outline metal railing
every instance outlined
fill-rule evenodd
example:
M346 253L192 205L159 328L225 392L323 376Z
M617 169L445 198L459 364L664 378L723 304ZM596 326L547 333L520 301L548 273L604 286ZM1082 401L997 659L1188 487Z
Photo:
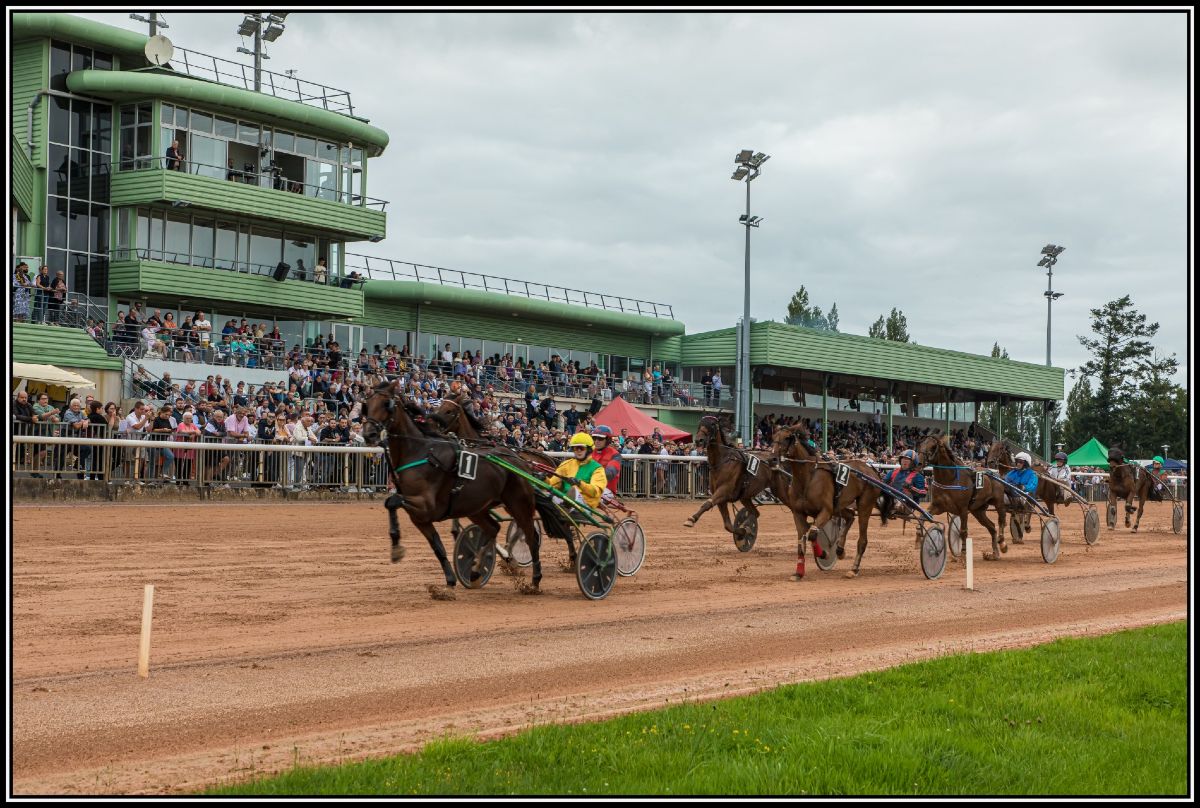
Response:
M673 319L673 311L670 305L502 277L462 271L351 253L346 253L346 267L364 270L368 279L409 280L530 298L666 319ZM360 263L351 264L351 259L359 259Z
M257 167L250 163L244 163L241 169L235 168L232 164L224 166L196 162L187 159L185 155L179 158L151 157L122 158L114 167L122 173L143 170L168 170L291 193L357 207L385 210L388 201L336 189L325 185L314 185L284 176L283 169L277 166L265 168Z
M183 251L161 250L142 248L121 248L110 250L110 259L115 262L120 261L146 260L209 269L215 269L260 276L273 277L277 267L227 258L194 255ZM300 280L330 286L348 288L347 283L354 284L357 279L332 277L328 270L319 281L314 271L317 267L306 267L294 266L289 268L287 279Z
M281 99L290 100L331 111L354 116L353 106L349 92L263 69L260 71L262 92ZM231 86L254 91L255 86L253 65L248 65L179 47L175 47L169 67L177 72Z
M89 319L94 323L102 325L107 318L107 302L102 298L93 298L83 293L70 291L64 292L62 301L55 299L52 292L30 287L29 292L28 312L27 321L31 323L50 324L76 328L86 328Z

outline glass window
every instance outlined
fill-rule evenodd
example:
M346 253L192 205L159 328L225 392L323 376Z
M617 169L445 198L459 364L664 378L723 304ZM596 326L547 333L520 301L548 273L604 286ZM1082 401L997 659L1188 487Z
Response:
M189 123L190 119L189 110L184 108L175 108L175 117L174 124L179 128L185 129L189 128Z
M138 126L136 130L136 157L141 158L149 158L152 152L151 139L151 128L148 126ZM134 162L138 168L143 168L149 167L149 160L139 160Z
M238 247L237 251L238 267L239 271L249 270L249 245L250 241L249 226L243 225L239 228L238 239Z
M251 144L257 144L259 141L259 127L255 124L243 121L239 121L238 128L238 138L240 142Z
M88 285L85 293L93 297L103 297L107 295L108 285L108 271L109 261L106 256L91 255L89 259L90 266L88 274Z
M214 254L214 236L215 226L213 220L196 218L193 223L192 230L192 263L197 266L210 268L214 266L213 260Z
M150 225L149 210L142 208L138 209L136 238L135 240L136 248L140 250L146 250L150 248Z
M163 127L160 132L161 152L164 158L160 161L156 161L155 168L171 168L171 164L165 157L167 150L177 138L176 130L172 128ZM187 157L187 153L183 148L181 143L180 150Z
M133 210L129 208L120 208L118 211L118 218L115 247L118 251L128 249L130 244L130 225L133 214Z
M328 162L335 163L338 161L338 156L339 152L336 144L324 141L318 141L317 150L317 158Z
M53 249L47 249L46 267L47 266L52 279L56 272L61 270L65 272L67 264L67 254L65 250Z
M66 196L68 192L68 181L71 174L70 155L69 148L55 144L51 144L48 149L49 193Z
M63 197L49 196L47 207L46 238L47 246L65 248L67 247L68 201Z
M101 51L95 51L93 61L93 69L102 70L111 70L113 66L113 59L112 55Z
M215 126L214 133L220 137L230 139L236 139L237 135L237 123L234 119L217 116L215 119Z
M75 45L72 63L72 70L83 70L90 69L92 64L92 54L90 48Z
M237 244L237 225L229 222L218 222L216 231L215 266L222 269L233 269L235 265Z
M539 364L542 362L548 361L549 355L549 349L542 346L531 345L528 349L528 358L529 360Z
M71 128L72 144L85 148L91 148L93 132L92 117L92 106L90 102L72 99L71 104Z
M295 152L295 134L278 130L275 132L274 145L275 149L288 152Z
M226 141L202 135L196 134L191 137L190 150L187 156L192 172L204 176L220 179L224 179L227 172Z
M314 235L287 233L284 245L284 261L291 265L294 276L314 281L313 269L316 264L316 239Z
M124 105L120 107L120 126L125 127L131 127L136 125L136 108L131 105Z
M111 154L112 120L112 106L104 104L93 104L94 113L92 120L94 128L92 145L93 149L102 152L106 155Z
M181 263L188 263L188 257L190 253L190 221L187 215L169 212L167 218L165 234L164 251L166 255L165 260Z
M49 141L64 144L70 143L70 134L72 130L69 99L56 96L52 96L50 100L49 121Z
M253 228L251 232L249 251L249 260L251 264L260 266L251 266L251 272L258 274L273 271L281 259L283 245L282 234L278 231L271 231Z
M328 246L328 253L325 257L327 258L327 265L332 273L340 276L342 265L342 252L343 246L341 242L331 242Z
M104 254L108 253L109 234L110 208L105 205L91 205L91 213L92 231L89 238L89 251L93 253Z
M461 350L465 353L469 353L473 356L476 351L482 351L483 345L483 341L478 339L463 338L461 342Z
M79 200L69 200L69 234L68 245L69 249L86 252L88 248L89 235L92 229L92 223L89 215L88 202Z
M174 120L175 110L175 106L165 103L161 104L161 120L163 125L166 126L172 124Z
M152 106L151 102L144 102L137 105L138 124L152 125L153 121Z
M309 156L316 156L316 143L315 139L297 135L295 141L295 149L297 153Z
M150 223L150 237L149 248L151 251L151 257L156 260L162 260L163 256L164 236L164 221L162 212L152 213Z
M304 188L306 195L315 196L319 198L335 201L337 193L337 166L332 164L314 160L306 160L306 176L305 181L308 187Z
M78 199L87 199L89 195L89 186L90 164L91 160L90 153L81 149L76 148L71 150L71 155L69 181L69 196Z
M52 40L50 56L50 88L56 90L67 91L66 78L71 71L71 46L67 43Z
M193 110L191 114L191 124L189 128L193 131L207 134L211 134L213 130L213 118L210 114L196 110Z

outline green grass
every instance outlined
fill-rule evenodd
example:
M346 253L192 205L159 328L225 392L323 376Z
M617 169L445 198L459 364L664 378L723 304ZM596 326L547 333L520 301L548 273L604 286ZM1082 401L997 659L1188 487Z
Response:
M1184 795L1187 788L1187 624L1183 622L1088 639L1067 639L1021 651L947 657L851 678L789 686L754 696L638 714L596 724L542 726L505 739L482 743L466 738L430 742L420 753L329 768L298 768L276 777L210 791L214 794L393 794L397 795L612 794L965 794Z

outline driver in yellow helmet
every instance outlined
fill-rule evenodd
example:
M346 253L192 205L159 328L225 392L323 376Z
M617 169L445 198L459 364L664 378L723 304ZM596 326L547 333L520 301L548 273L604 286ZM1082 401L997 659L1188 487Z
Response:
M565 496L569 495L571 486L576 487L576 498L592 508L598 508L607 480L604 469L592 456L594 442L590 435L581 432L574 435L568 442L574 457L565 460L556 470L555 475L547 479L547 483L558 490Z

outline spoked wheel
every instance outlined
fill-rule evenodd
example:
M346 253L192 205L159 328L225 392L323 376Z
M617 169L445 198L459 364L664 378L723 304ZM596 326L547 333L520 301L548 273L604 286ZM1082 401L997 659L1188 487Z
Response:
M1014 544L1021 544L1024 540L1024 534L1023 515L1019 513L1014 514L1010 514L1009 527L1009 532Z
M1084 537L1087 544L1091 545L1095 544L1099 537L1100 531L1100 521L1098 512L1094 506L1089 506L1084 518Z
M515 521L509 523L506 535L506 547L511 561L519 567L529 567L532 563L532 554L523 531ZM543 535L540 522L535 520L534 524L540 542Z
M454 542L454 562L455 572L460 582L468 589L477 589L483 587L490 580L495 566L496 554L494 541L485 540L481 526L471 524L462 530Z
M616 553L617 573L622 576L632 576L638 571L644 561L646 549L644 532L636 520L632 518L626 518L618 523L614 529L612 535Z
M1044 521L1041 536L1041 549L1043 560L1048 564L1052 564L1057 560L1061 547L1061 529L1059 521L1056 517L1050 517Z
M964 542L961 533L961 521L957 514L951 514L948 518L948 525L947 534L949 551L953 557L958 558L962 555Z
M820 570L827 571L833 569L837 562L836 549L837 542L845 523L839 515L830 519L820 530L815 532L813 542L822 551L819 556L814 548L814 560Z
M585 597L592 600L599 600L605 598L611 590L617 577L617 559L613 543L608 534L601 532L594 532L585 537L580 544L577 557L576 574L579 587Z
M1183 506L1178 503L1174 503L1172 511L1172 529L1175 534L1180 534L1184 523L1184 513Z
M757 535L757 516L748 509L741 509L734 520L734 544L740 552L747 552L753 548Z
M934 523L925 528L922 538L920 557L922 571L927 579L934 580L940 577L944 570L947 562L947 543L941 524Z
M1117 507L1115 503L1108 505L1106 516L1107 526L1111 529L1115 529L1117 522Z

